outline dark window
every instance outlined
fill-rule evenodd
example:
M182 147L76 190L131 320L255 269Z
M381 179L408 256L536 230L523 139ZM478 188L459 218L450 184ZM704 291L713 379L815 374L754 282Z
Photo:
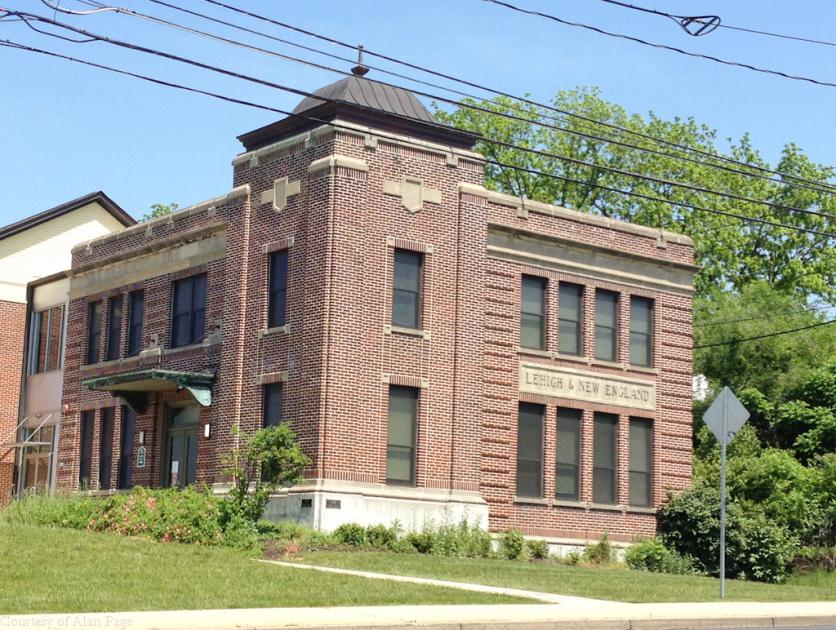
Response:
M594 417L593 454L593 502L603 504L616 504L617 500L617 432L618 416L604 413L596 413Z
M102 301L93 302L88 305L88 331L86 358L86 364L98 363L100 359L101 331L102 323Z
M174 282L174 293L172 327L172 347L178 347L202 342L205 330L206 275L201 274Z
M90 484L92 457L94 413L94 411L83 411L80 420L81 424L80 429L80 449L79 482L79 488L85 490L90 488Z
M262 427L274 426L278 426L281 421L283 410L283 388L281 383L273 383L264 386Z
M634 296L631 299L630 340L630 362L635 365L644 366L650 366L652 362L652 337L653 315L653 300L646 298Z
M559 286L559 352L568 355L582 355L583 330L582 321L582 308L583 288L578 285L561 282Z
M64 331L64 305L47 309L33 314L30 320L29 342L30 344L27 362L27 373L31 374L47 372L62 368Z
M132 475L134 451L134 445L136 422L136 415L128 406L123 406L121 417L120 445L119 464L117 480L117 485L118 489L127 489L132 487Z
M138 290L130 293L129 300L129 323L127 356L136 356L140 351L142 347L142 340L144 313L144 291Z
M284 326L286 322L286 302L288 271L288 250L282 250L270 254L269 285L268 327L277 327Z
M115 413L114 406L107 408L103 408L100 413L100 439L99 462L99 489L108 491L111 487L111 476L113 453L114 419Z
M517 464L517 480L516 495L524 497L542 497L543 423L543 407L539 405L520 402L518 419Z
M423 255L417 252L402 250L395 250L394 257L394 269L392 315L392 325L418 330L421 326L421 290Z
M652 481L652 442L653 438L652 421L648 419L638 418L630 418L630 425L629 478L630 494L630 504L636 506L649 507L651 503Z
M545 324L546 318L546 292L547 282L544 278L529 276L522 276L521 314L521 330L520 345L525 348L546 349L546 328Z
M560 408L557 415L556 475L556 495L557 499L580 500L580 465L581 443L581 424L582 414L581 410Z
M122 328L123 300L122 295L112 297L109 301L108 326L108 331L107 350L106 354L107 360L114 360L120 358L120 352Z
M598 290L596 294L595 335L595 358L608 361L618 361L618 294L613 292Z
M387 469L386 476L388 483L415 484L415 461L419 389L407 387L391 386L389 392L388 424L387 441Z

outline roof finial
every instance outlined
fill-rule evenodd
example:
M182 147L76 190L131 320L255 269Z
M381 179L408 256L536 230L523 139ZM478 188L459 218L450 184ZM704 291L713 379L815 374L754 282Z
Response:
M364 45L358 45L358 65L351 69L352 74L361 77L368 73L369 68L363 64L363 59Z

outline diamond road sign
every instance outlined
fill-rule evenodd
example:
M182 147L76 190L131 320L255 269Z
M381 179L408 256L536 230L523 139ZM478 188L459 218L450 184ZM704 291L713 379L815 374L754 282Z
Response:
M749 413L735 395L728 387L724 387L719 395L704 414L703 420L720 442L727 444L741 428L749 417Z

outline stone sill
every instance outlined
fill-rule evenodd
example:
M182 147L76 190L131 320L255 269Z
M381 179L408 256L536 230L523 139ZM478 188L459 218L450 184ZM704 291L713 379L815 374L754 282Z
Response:
M637 372L646 374L657 375L661 372L658 368L640 366L630 365L626 368L629 371Z
M656 515L657 511L655 508L649 507L629 506L625 509L630 513L634 513Z
M289 324L282 325L284 326L261 329L258 332L258 337L261 338L268 336L283 334L289 334L290 331Z
M518 347L518 354L548 358L553 358L553 354L548 351L537 349Z
M524 497L514 496L513 502L517 504L526 504L544 506L549 506L550 504L549 500L544 498L538 497Z
M621 505L613 504L605 504L589 503L589 509L594 510L610 511L625 512L625 507Z
M583 501L563 500L555 500L552 504L556 507L572 508L581 509L586 509L590 506L588 503Z
M85 364L80 367L80 371L86 371L111 368L112 367L117 367L124 364L131 364L139 361L142 357L138 355L105 361L92 364Z
M410 328L391 325L387 325L384 330L385 333L393 334L397 334L421 338L427 340L431 339L431 334L428 330Z
M580 363L587 365L591 365L591 360L585 356L579 355L570 355L558 353L555 353L553 357L556 360L573 362Z

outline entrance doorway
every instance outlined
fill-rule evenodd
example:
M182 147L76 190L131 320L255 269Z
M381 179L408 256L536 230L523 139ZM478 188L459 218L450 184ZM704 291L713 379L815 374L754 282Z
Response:
M188 406L169 406L167 414L166 448L163 471L163 485L182 488L195 483L199 433L199 424L200 408L189 404Z

